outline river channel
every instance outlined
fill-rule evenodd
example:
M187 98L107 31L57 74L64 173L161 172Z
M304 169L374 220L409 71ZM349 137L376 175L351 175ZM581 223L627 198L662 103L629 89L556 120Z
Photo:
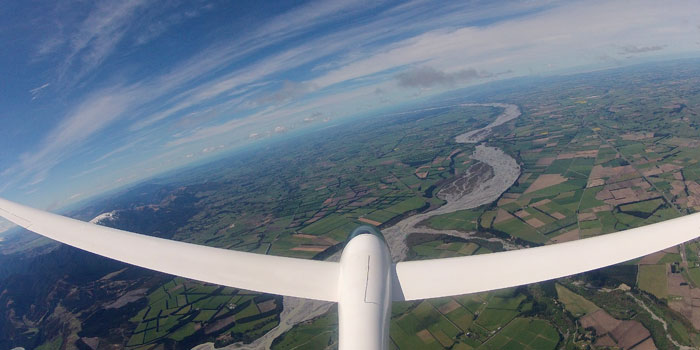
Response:
M470 157L474 160L483 163L487 169L472 166L467 172L458 176L451 184L473 184L469 186L455 186L447 193L437 193L447 203L433 210L408 217L388 228L383 229L382 232L388 244L394 261L402 261L407 257L408 249L405 238L414 233L440 234L472 239L499 242L507 249L517 249L511 243L497 238L475 237L473 232L462 232L454 230L437 230L421 226L420 223L434 216L470 209L493 202L515 182L520 175L521 170L517 161L498 148L479 144ZM260 338L249 344L232 344L223 348L215 348L213 343L208 343L197 346L193 350L262 350L270 348L274 340L298 324L325 314L331 307L333 303L288 297L283 298L283 310L280 316L280 324ZM455 137L456 143L472 144L480 142L491 133L494 128L520 116L521 112L518 106L511 104L489 103L487 104L465 104L461 106L482 106L502 108L502 113L492 122L485 127L464 133ZM339 253L328 259L338 261Z

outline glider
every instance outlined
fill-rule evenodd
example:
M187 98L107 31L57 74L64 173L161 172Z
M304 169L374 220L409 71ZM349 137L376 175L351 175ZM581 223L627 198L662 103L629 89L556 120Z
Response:
M260 292L335 302L339 303L339 350L376 350L388 348L391 301L405 301L481 292L543 281L580 273L626 261L677 245L700 236L700 213L606 235L547 246L472 256L393 263L387 246L379 232L368 226L361 226L353 232L341 255L340 262L329 262L247 253L157 238L96 225L43 211L0 199L0 215L26 229L80 249L142 267L205 282Z

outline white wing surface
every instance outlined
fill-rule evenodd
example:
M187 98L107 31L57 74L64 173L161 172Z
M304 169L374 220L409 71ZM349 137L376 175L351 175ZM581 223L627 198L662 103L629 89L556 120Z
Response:
M96 225L38 210L5 200L0 198L0 215L29 230L58 241L93 253L131 264L166 273L206 282L255 291L328 301L337 301L337 283L339 271L338 263L281 257L235 251L192 244L143 235Z
M683 217L641 227L601 236L553 245L481 255L429 260L401 262L395 265L396 273L393 288L393 299L397 301L423 299L480 292L528 284L576 274L623 262L677 245L700 236L700 212Z

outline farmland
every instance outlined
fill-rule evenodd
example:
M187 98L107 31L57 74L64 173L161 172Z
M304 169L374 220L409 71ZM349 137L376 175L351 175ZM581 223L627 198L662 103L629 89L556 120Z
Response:
M461 174L479 167L487 175L488 167L470 157L477 145L454 142L457 135L486 125L502 111L495 107L464 105L460 102L495 101L519 105L523 116L493 129L483 143L503 150L521 165L518 180L493 203L428 218L420 224L432 229L475 232L473 239L417 232L406 238L409 259L464 256L505 250L503 242L516 247L538 246L600 235L673 218L700 210L700 97L697 65L679 62L661 64L467 89L448 101L399 113L352 121L292 138L268 142L210 164L158 178L92 204L78 215L88 218L114 210L117 214L107 225L200 244L258 253L324 260L341 250L348 234L358 225L369 224L385 229L405 218L440 207ZM549 282L487 293L394 304L390 338L392 349L580 349L596 345L632 349L639 344L664 349L678 345L700 345L700 244L689 244L604 270ZM37 309L23 314L30 322L22 326L27 339L49 347L71 338L88 345L100 338L98 349L121 343L132 349L187 348L210 341L217 346L252 342L279 324L283 306L281 298L196 282L138 270L132 267L106 265L93 271L95 281L54 280L56 293L27 301L8 292L1 301ZM311 349L337 346L337 309L332 306L325 314L297 324L272 342L272 349ZM64 300L70 311L59 315L64 319L81 320L81 327L47 327L46 334L34 330L41 314L53 315L57 300ZM114 325L94 315L129 292L133 297L110 309ZM76 286L95 292L89 297L70 294Z
M520 104L525 112L511 130L503 130L500 138L490 138L490 144L508 150L523 163L522 173L516 184L503 194L497 202L479 208L433 217L425 223L432 228L488 232L521 239L527 245L547 244L600 235L677 217L698 210L697 169L700 158L696 151L698 143L698 112L693 108L700 100L698 94L678 95L667 85L661 84L651 97L641 75L635 87L616 88L615 93L603 92L606 79L562 90L561 94L550 92L547 104L538 98L523 98L538 94L534 92L509 100ZM685 255L673 249L642 259L633 282L625 282L655 298L683 316L683 332L698 333L700 315L691 304L698 294L698 247L692 243L683 247ZM572 314L581 315L585 310L569 300L567 307ZM678 76L667 81L688 87L689 80ZM645 71L642 75L653 76L653 71Z
M234 337L258 337L276 326L280 320L278 316L281 305L281 298L252 294L230 288L189 282L177 277L148 295L148 307L142 310L131 319L137 326L127 345L136 348L140 345L152 343L165 338L180 342L197 333L210 336L222 334Z

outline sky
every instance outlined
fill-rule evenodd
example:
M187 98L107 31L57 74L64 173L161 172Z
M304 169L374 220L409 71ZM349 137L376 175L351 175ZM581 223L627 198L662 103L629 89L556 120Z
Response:
M621 66L647 61L700 56L700 1L555 1L372 1L354 0L298 1L205 1L193 0L45 1L0 1L0 197L45 209L55 209L167 171L254 143L328 122L379 111L466 86L515 77L542 76Z

